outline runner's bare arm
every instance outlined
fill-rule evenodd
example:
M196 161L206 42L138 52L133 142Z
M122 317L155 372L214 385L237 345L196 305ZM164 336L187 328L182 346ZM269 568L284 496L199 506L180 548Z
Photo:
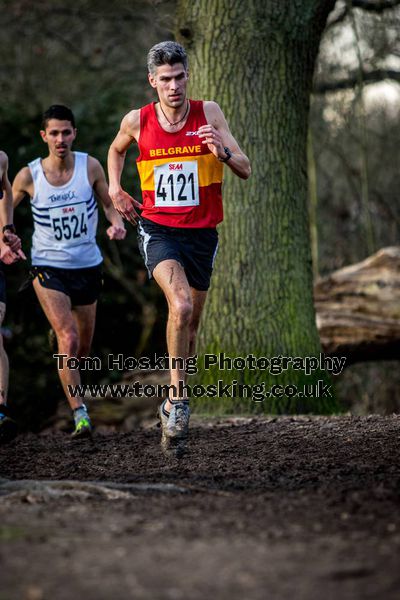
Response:
M121 188L121 176L123 169L127 149L138 139L140 128L140 110L133 110L124 117L121 123L120 130L109 148L108 159L109 193L115 208L123 218L133 223L136 223L137 214L134 207L141 208L141 204Z
M4 152L0 151L0 223L2 227L7 224L11 224L13 221L12 192L11 185L8 178L8 157Z
M29 167L24 167L19 171L14 180L12 186L13 204L14 210L17 206L23 200L26 195L33 197L34 193L34 189L32 176Z
M3 227L7 225L13 226L13 201L12 190L8 175L8 158L6 154L0 151L0 188L1 192L0 207L0 258L4 263L9 264L21 258L26 259L25 255L21 249L21 239L15 234L15 230L7 230L2 234Z
M210 150L218 159L222 159L226 157L225 147L229 148L232 155L230 159L226 162L227 166L240 178L247 179L251 173L250 161L240 148L236 140L230 131L228 124L222 111L218 104L212 101L204 101L204 111L208 124L199 128L199 137L203 138L202 143L207 144Z
M98 160L90 156L88 158L88 171L89 181L92 186L97 198L100 200L106 217L111 224L111 225L107 230L108 237L113 240L120 240L125 238L126 234L126 230L122 219L114 207L108 192L108 187L104 171Z

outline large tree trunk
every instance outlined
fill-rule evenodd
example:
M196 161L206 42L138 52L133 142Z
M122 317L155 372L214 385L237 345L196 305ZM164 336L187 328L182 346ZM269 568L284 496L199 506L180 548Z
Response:
M302 2L262 0L249 2L226 0L180 0L178 15L178 37L188 50L190 59L191 94L193 98L216 100L224 111L232 132L251 159L253 176L244 183L227 169L224 190L225 221L220 228L220 248L211 287L200 330L198 347L199 355L223 352L232 356L256 355L273 357L279 355L296 356L317 355L320 349L312 296L312 278L307 205L306 147L310 93L315 62L321 36L328 14L335 4L335 0L306 0ZM199 375L201 383L214 383L219 378L252 384L266 380L266 373L255 370L203 371ZM279 376L295 384L304 380L304 374L298 371ZM269 402L264 410L272 409ZM278 382L276 375L271 381Z
M317 313L317 322L324 352L329 355L346 356L346 365L361 361L371 360L400 359L400 247L391 247L383 249L360 263L343 268L319 280L315 286L315 305Z

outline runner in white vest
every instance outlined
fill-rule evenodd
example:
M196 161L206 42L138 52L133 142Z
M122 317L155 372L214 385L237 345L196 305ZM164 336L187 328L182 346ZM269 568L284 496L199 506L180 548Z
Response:
M71 148L76 136L75 119L69 108L59 105L53 105L44 113L41 137L48 146L49 155L44 159L36 159L18 173L13 184L14 207L18 205L27 193L30 197L34 227L31 256L33 285L40 303L57 337L59 354L80 358L88 356L94 332L97 300L102 284L101 267L102 257L96 242L96 234L98 215L96 197L101 201L106 217L111 224L107 231L109 238L119 240L124 238L126 233L121 217L114 208L110 199L103 169L97 159L80 152L73 152ZM67 387L81 384L79 369L68 368L65 360L59 367L59 374L63 388L74 415L75 427L73 437L81 437L91 433L92 426L82 397L71 397Z
M72 269L92 267L99 265L102 261L102 256L96 242L96 234L98 218L97 202L88 177L88 155L80 152L73 152L74 160L74 169L72 177L65 185L55 186L49 183L43 170L41 158L28 164L33 182L34 195L31 199L31 207L34 224L34 228L31 257L33 266L44 265Z

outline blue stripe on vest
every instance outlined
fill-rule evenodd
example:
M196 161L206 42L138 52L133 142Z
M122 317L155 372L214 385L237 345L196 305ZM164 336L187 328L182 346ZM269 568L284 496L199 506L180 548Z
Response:
M52 226L50 222L42 222L36 219L34 219L34 222L37 224L42 226L51 228Z
M36 213L33 209L32 212L33 217L37 217L43 219L50 219L50 214L45 215L45 214Z
M43 208L35 206L34 206L31 204L32 213L34 210L41 211L49 211L49 208L51 207L41 207Z
M96 198L92 195L92 197L87 201L87 209L89 210L96 204L97 204Z
M90 217L98 210L97 203L92 210L91 212L88 212L88 218L92 218Z

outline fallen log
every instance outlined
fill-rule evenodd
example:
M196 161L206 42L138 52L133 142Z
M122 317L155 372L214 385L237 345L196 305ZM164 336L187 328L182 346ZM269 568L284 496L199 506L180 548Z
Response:
M323 350L327 355L346 356L346 365L363 361L400 359L400 247L386 247L359 263L338 270L318 280L314 287L314 296L317 324Z

